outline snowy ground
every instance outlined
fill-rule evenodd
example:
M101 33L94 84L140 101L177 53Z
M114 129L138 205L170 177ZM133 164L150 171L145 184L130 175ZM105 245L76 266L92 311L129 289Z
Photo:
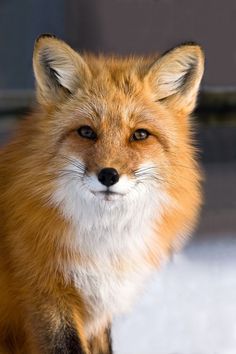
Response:
M120 354L236 354L236 236L229 235L224 240L193 242L179 255L175 256L171 262L154 278L140 301L131 313L117 320L113 327L115 353Z

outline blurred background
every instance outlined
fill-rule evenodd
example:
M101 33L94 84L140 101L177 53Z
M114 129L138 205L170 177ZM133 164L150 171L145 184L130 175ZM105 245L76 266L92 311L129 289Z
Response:
M52 33L65 40L79 51L88 51L121 54L140 54L161 53L182 42L195 41L201 44L206 54L206 69L199 97L199 104L194 116L198 126L196 137L200 152L199 158L205 171L205 202L199 226L193 238L179 255L174 255L171 261L153 278L139 302L131 313L116 320L113 329L115 353L120 354L236 354L236 348L236 38L236 0L228 0L132 0L0 0L0 144L4 144L8 139L16 121L32 109L34 102L34 82L31 63L34 40L40 33Z

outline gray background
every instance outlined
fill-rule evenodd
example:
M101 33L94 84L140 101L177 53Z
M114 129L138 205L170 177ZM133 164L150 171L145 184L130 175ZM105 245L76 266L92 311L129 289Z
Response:
M62 0L0 0L0 90L14 90L18 89L25 90L33 87L32 55L34 40L40 33L44 32L55 33L58 37L63 37L65 25L64 1Z
M125 54L143 54L153 52L162 52L179 43L190 40L199 42L203 47L206 53L206 70L203 85L211 89L222 88L227 90L236 86L236 0L218 0L96 0L30 0L1 0L0 5L0 90L19 89L23 90L33 88L33 79L31 61L34 39L41 33L50 32L66 40L77 49L99 52Z

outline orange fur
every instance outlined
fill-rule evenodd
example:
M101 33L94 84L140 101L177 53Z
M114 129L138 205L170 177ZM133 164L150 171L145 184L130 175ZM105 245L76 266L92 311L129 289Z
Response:
M44 337L45 326L49 325L48 330L53 333L64 323L72 322L79 336L84 353L108 353L106 338L101 335L111 319L107 313L99 325L98 334L94 333L93 345L89 343L86 327L94 320L87 305L88 300L76 287L72 279L65 277L64 270L72 264L93 264L93 256L81 254L79 250L71 246L76 231L70 220L66 219L57 206L50 202L56 187L57 174L65 165L65 158L77 157L86 164L87 172L97 174L102 167L111 166L117 169L121 175L133 176L133 172L142 164L151 160L158 168L160 182L171 202L162 212L162 217L152 224L157 236L151 238L150 244L136 257L140 266L158 267L162 259L179 246L183 237L192 230L196 222L201 202L200 173L195 158L195 150L192 141L190 114L193 110L203 69L203 55L199 46L192 44L180 46L158 59L150 58L121 58L86 55L80 56L60 40L49 37L41 37L36 44L34 55L34 67L37 84L37 94L39 105L35 113L22 122L14 140L2 150L0 157L0 287L0 353L54 353L47 348L47 341ZM113 268L121 275L136 267L132 259L121 259L114 259ZM78 136L77 129L84 125L92 127L99 135L96 143ZM147 129L151 134L147 140L130 142L129 137L136 129ZM189 56L190 63L182 76L179 62L185 63Z

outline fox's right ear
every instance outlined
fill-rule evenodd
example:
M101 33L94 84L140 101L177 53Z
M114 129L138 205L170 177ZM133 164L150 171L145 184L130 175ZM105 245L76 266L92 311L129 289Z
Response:
M46 106L56 104L64 99L78 88L82 88L85 83L90 77L90 71L87 65L81 56L68 45L64 42L51 35L42 35L36 40L33 57L33 65L37 89L37 97L40 103Z

